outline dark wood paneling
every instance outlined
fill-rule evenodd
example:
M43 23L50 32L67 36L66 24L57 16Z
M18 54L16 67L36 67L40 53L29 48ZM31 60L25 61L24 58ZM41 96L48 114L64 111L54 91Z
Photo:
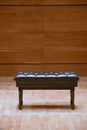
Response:
M45 7L45 44L44 61L47 63L87 63L87 27L86 20L87 22L87 17L85 17L87 14L87 7L74 6L70 7L65 6L63 7L55 7L49 6L51 7Z
M47 4L52 4L50 5L57 4L87 4L87 0L45 0L46 5Z
M53 51L53 49L51 50L47 49L49 50L45 50L45 53L44 62L49 63L87 63L87 50L58 50L54 49Z
M8 63L6 64L13 63L21 63L22 65L22 63L37 62L43 62L41 60L43 56L43 50L39 49L41 50L31 50L25 51L27 50L22 51L24 50L18 51L20 50L16 51L10 51L6 52L4 51L5 52L0 52L0 63Z
M45 7L45 31L48 32L74 32L79 31L79 32L83 31L87 31L87 16L86 18L87 12L87 7L85 6L86 7L82 6L71 6L73 7L69 6L58 6L60 7L56 6L56 7L51 6L49 7Z
M0 2L1 6L0 7L0 75L13 75L18 71L74 71L78 73L80 75L86 75L87 65L87 12L87 6L85 5L80 5L83 4L87 4L87 1L75 0L74 1L68 0L58 0L60 1L54 0L34 0L26 1L28 0L23 1L21 0L15 1L7 0L9 1L2 0ZM46 3L46 6L39 6L41 5L45 5ZM74 4L78 4L76 5L74 7ZM28 5L28 6L24 6L24 5ZM6 6L3 5L4 3ZM52 4L52 6L49 5ZM16 6L11 6L14 5Z
M34 5L43 4L44 2L44 0L0 0L0 5L29 5L33 4Z
M78 32L74 32L70 31L72 32L46 32L45 35L45 48L48 49L55 49L62 50L60 49L64 50L62 49L67 50L71 49L70 50L72 49L75 50L78 49L76 50L81 50L85 49L83 50L87 49L87 31L78 31L80 32L76 31Z
M36 7L34 8L33 6L29 7L18 7L6 6L1 6L0 9L0 55L1 53L0 59L0 63L5 63L14 62L12 63L19 62L17 63L23 62L40 61L40 59L43 53L43 17L43 8L41 7ZM41 51L42 49L42 53ZM23 50L23 54L22 52Z
M32 5L30 4L35 5L45 5L50 4L48 5L53 5L56 4L54 5L67 4L87 4L87 0L0 0L0 5Z
M23 29L22 31L17 32L13 31L15 32L8 32L8 33L5 31L1 32L0 30L0 51L5 50L24 50L33 49L37 50L38 49L42 49L43 47L43 34L39 32L34 32L36 33L32 32L28 32L28 31L27 29L24 33Z
M12 33L14 32L16 36L16 33L20 33L21 36L21 33L25 33L26 36L26 33L33 33L31 32L37 33L39 32L40 34L43 30L42 31L43 27L42 29L43 25L43 7L36 7L34 8L33 6L27 7L21 6L23 7L14 6L16 7L10 6L0 6L0 32L3 33L3 32Z
M25 71L23 72L28 71L44 71L44 69L43 65L35 65L37 64L34 65L30 64L32 65L28 65L24 64L26 65L20 65L22 64L18 65L17 64L15 65L0 65L0 76L9 76L7 75L11 76L9 75L16 76L14 75L18 72Z
M83 76L87 76L87 64L52 64L54 65L50 64L45 66L45 71L75 71L78 75Z
M28 71L26 72L30 71L34 71L32 72L37 71L48 71L46 72L51 71L56 71L54 72L59 71L74 71L80 76L85 76L83 75L87 76L87 64L45 64L47 65L43 64L41 65L37 64L39 65L34 64L28 65L30 64L26 65L28 64L23 65L19 65L15 64L17 65L0 65L0 76L9 76L7 75L11 76L15 76L16 73L20 71L25 71L23 72Z

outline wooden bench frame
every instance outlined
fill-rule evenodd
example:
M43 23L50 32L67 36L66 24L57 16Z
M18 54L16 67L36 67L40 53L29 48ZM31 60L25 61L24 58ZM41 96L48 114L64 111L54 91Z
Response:
M59 88L56 90L70 90L70 95L71 99L70 97L71 110L72 108L74 111L75 106L74 102L75 94L74 95L75 91L75 87L69 87L71 88L66 87L68 88L65 87L63 88ZM31 90L29 88L21 87L18 88L19 92L19 110L21 110L23 105L23 90ZM47 90L48 90L48 89L47 88Z

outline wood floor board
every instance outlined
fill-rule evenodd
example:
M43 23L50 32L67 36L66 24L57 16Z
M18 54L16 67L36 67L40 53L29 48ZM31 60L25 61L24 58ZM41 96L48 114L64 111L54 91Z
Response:
M80 79L77 87L75 93L75 103L76 107L73 111L70 107L70 92L66 90L53 90L55 91L47 90L32 90L24 91L24 97L23 95L24 100L23 109L21 110L18 109L18 91L14 82L13 77L0 77L0 130L25 130L23 129L30 130L75 130L87 130L87 100L86 102L87 94L87 77L80 77Z

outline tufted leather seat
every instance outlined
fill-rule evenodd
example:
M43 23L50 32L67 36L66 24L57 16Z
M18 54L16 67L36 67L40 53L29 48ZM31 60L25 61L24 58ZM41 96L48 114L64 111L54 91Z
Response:
M36 89L34 88L39 89L56 89L60 87L66 87L64 86L69 87L67 86L71 87L73 84L73 86L77 86L77 82L79 78L78 77L74 72L18 72L15 77L15 79L17 82L17 87L28 87L30 89Z
M18 72L15 77L14 80L16 81L16 85L19 89L19 109L21 109L22 105L22 90L27 89L70 89L71 91L71 105L73 109L74 107L74 89L77 85L79 79L78 75L74 72Z

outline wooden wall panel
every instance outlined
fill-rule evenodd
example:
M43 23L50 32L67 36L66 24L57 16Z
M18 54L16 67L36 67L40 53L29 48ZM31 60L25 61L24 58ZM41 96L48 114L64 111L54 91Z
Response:
M39 32L34 32L36 33L32 32L24 31L22 29L21 33L20 31L18 32L13 31L15 32L8 32L10 31L6 32L6 31L1 32L0 30L0 48L1 52L3 49L4 51L9 50L27 50L27 52L29 48L29 50L31 49L35 50L44 48L43 47L43 41L42 43L43 39L43 34Z
M14 75L17 71L74 71L78 73L80 75L87 75L86 70L87 72L87 16L87 1L85 0L81 1L81 0L30 0L0 0L0 75L6 76L10 75Z
M33 4L34 5L43 4L44 2L44 0L0 0L0 5L29 5Z
M21 63L22 65L22 63L37 62L42 62L41 59L43 56L43 50L31 50L25 51L27 50L22 51L24 50L20 51L19 50L17 51L10 51L6 52L8 51L3 52L5 51L0 52L0 63L7 63L5 64L14 63Z
M0 6L0 32L2 33L4 32L11 33L15 32L13 33L25 33L25 37L26 35L26 33L32 33L33 31L34 35L36 33L41 33L43 30L43 7L38 6L40 7L35 6L37 7L29 6L31 7L26 7L20 6L22 7L14 6Z
M74 32L70 31L72 32L46 32L45 35L45 48L48 49L52 49L65 50L69 50L73 49L71 50L77 50L75 49L80 50L81 50L85 49L83 50L87 49L87 31L80 31Z
M87 0L45 0L46 5L47 4L52 4L50 5L57 4L87 4Z
M7 7L1 6L0 9L0 63L18 63L35 62L41 62L41 56L43 56L43 8L41 7L35 7L35 9L32 5L32 7L13 7L5 6Z
M84 51L80 50L59 50L53 49L55 50L52 49L50 50L45 50L45 56L44 61L47 63L87 63L87 50L82 50Z
M87 60L87 27L86 20L87 22L87 17L85 17L87 14L87 7L77 6L67 7L68 6L60 7L55 7L49 6L51 7L45 7L45 54L44 61L47 63L81 63L85 63Z
M53 6L55 7L49 6L51 7L45 7L45 31L48 32L72 32L81 31L79 32L83 31L87 31L87 25L86 23L87 19L86 14L87 16L87 7L85 6L86 7L82 6L68 6L60 7L62 6L57 7L59 6Z
M45 65L45 71L74 71L80 76L87 76L87 64L71 64L73 63L69 64L65 64L59 63L61 64L51 64Z
M14 75L18 72L24 71L22 72L31 71L44 71L44 65L38 65L34 64L36 65L32 64L34 65L30 64L32 65L27 64L23 65L19 64L11 65L6 64L8 65L0 65L0 76L16 76Z
M22 72L30 71L34 71L32 72L39 71L48 71L46 72L51 71L55 71L53 72L60 71L74 71L80 76L87 76L87 64L36 64L32 63L34 64L24 64L26 65L19 64L7 65L9 64L6 65L2 64L4 65L0 65L0 76L16 76L14 75L18 72L24 71Z
M30 4L35 5L47 5L47 4L51 5L56 4L56 5L63 4L87 4L87 0L0 0L0 5L32 5Z

